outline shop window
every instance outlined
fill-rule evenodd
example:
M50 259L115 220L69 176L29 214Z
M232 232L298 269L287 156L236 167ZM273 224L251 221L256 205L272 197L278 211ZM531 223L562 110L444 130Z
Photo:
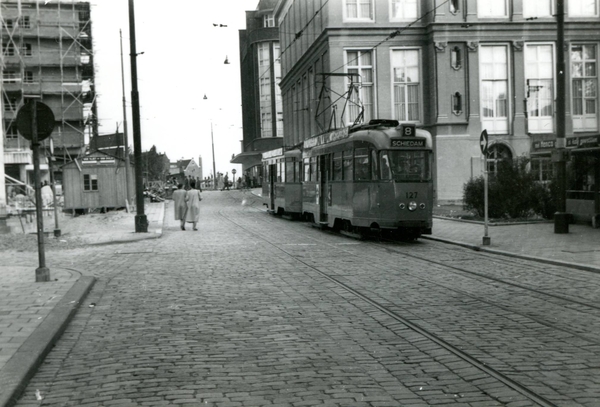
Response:
M97 174L84 174L83 177L84 187L84 191L98 191L98 183Z
M531 160L531 173L538 181L545 182L553 180L553 168L552 163L550 158L537 158Z

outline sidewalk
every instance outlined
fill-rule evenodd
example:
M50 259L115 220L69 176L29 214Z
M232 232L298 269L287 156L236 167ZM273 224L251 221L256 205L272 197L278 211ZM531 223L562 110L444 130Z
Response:
M51 282L35 283L35 267L0 266L0 407L9 406L13 403L13 399L18 396L52 347L62 334L81 303L91 289L95 281L94 277L82 276L78 271L56 268L51 269ZM165 207L164 203L146 203L145 210L149 225L147 233L135 233L134 214L128 215L122 225L106 230L96 231L81 236L89 245L113 244L157 238L162 235Z
M492 243L488 246L483 246L484 227L483 223L478 223L434 217L433 224L433 234L422 238L457 244L477 250L508 255L514 257L526 258L551 264L563 265L593 271L600 272L600 229L594 229L588 225L569 225L569 234L555 234L553 222L517 224L500 224L488 227L488 234Z

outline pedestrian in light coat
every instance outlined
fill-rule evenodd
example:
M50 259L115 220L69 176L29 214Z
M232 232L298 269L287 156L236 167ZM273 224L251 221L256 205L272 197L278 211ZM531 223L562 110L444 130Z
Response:
M193 230L197 230L197 224L199 220L199 216L200 202L202 200L200 191L194 187L196 187L194 180L190 182L190 190L187 191L186 197L187 207L186 222L193 223Z
M181 230L185 230L185 224L187 208L186 199L187 192L183 189L183 185L184 184L180 183L177 185L178 189L173 192L172 198L174 203L174 212L175 220L180 220L180 224Z

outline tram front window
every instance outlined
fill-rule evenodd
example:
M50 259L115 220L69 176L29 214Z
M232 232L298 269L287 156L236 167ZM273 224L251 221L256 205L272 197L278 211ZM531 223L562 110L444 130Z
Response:
M393 179L396 181L427 181L431 180L431 173L430 152L426 151L409 151L391 150L381 152L381 175L382 179Z

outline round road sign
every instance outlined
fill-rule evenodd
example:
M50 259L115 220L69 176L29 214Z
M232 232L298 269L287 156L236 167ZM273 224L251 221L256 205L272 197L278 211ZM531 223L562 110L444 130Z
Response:
M480 139L480 147L482 154L486 155L488 150L488 137L487 130L484 129L481 134Z
M32 141L32 113L31 104L36 103L37 140L39 141L43 140L50 136L55 126L55 118L51 109L44 103L37 101L30 101L20 108L17 114L17 128L20 134L27 140Z

